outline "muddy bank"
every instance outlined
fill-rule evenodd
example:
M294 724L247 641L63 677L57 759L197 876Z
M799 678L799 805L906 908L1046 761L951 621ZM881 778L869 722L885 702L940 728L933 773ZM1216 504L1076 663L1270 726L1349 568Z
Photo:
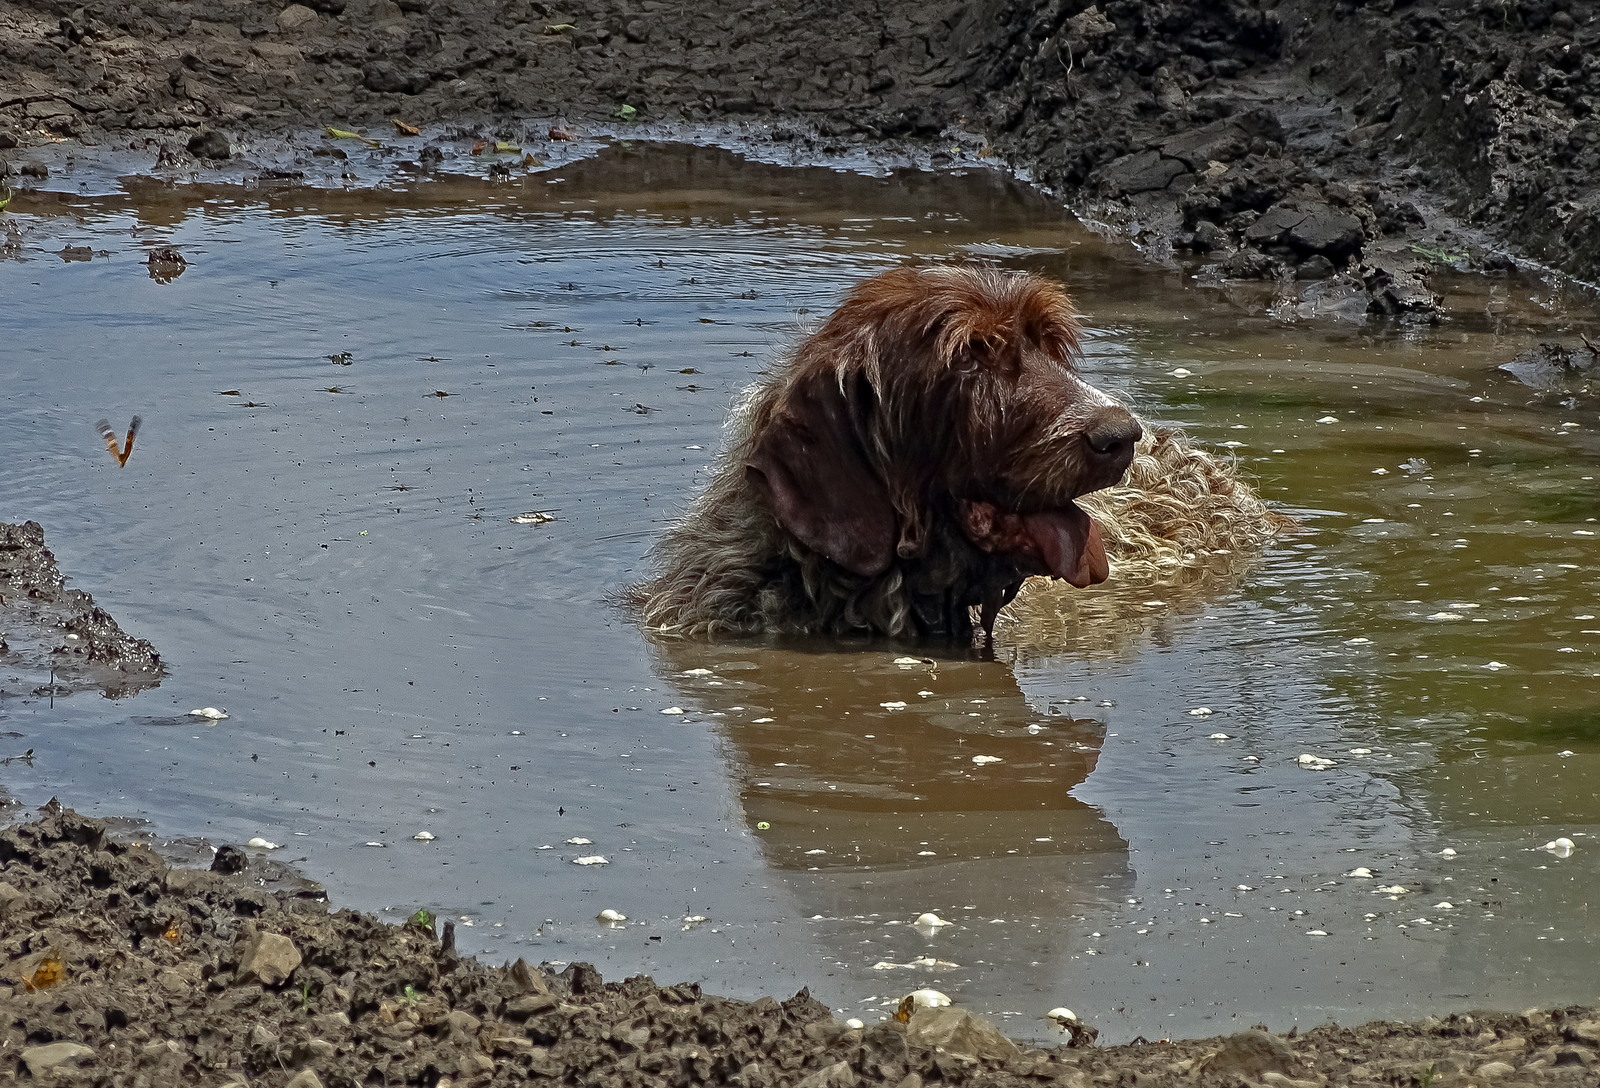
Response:
M163 671L159 653L149 641L128 635L85 591L67 587L39 523L30 521L20 525L0 522L0 694L44 696L99 689L109 698L121 698L158 685Z
M733 1001L706 995L692 982L661 988L644 975L609 984L588 964L488 965L454 953L452 927L421 909L400 927L329 905L317 886L263 887L260 860L235 847L220 848L210 870L170 868L153 849L51 802L30 821L0 833L0 1078L71 1084L142 1085L158 1082L297 1086L549 1083L604 1086L726 1084L765 1088L946 1084L1011 1086L1169 1083L1178 1076L1198 1084L1497 1084L1591 1083L1600 1067L1600 1019L1587 1007L1522 1014L1466 1014L1412 1024L1375 1023L1352 1029L1329 1026L1282 1038L1259 1030L1206 1040L1042 1049L1012 1042L961 1010L920 1008L908 1018L853 1028L803 991L786 1000Z
M1186 251L1214 278L1274 280L1280 296L1334 310L1434 320L1438 312L1427 274L1438 265L1498 272L1533 261L1588 281L1600 279L1599 173L1600 24L1589 7L1567 0L1317 3L1310 0L1085 4L1078 0L993 0L977 5L896 3L865 9L813 0L729 9L596 0L564 6L539 0L313 0L210 0L120 5L63 0L0 1L0 165L13 189L37 185L48 166L39 151L62 138L149 155L147 168L186 168L253 151L258 137L339 126L390 137L396 116L435 140L491 134L520 140L635 123L740 124L741 139L787 144L816 157L891 138L926 142L936 166L1003 160L1049 187L1085 217L1122 231L1156 255Z

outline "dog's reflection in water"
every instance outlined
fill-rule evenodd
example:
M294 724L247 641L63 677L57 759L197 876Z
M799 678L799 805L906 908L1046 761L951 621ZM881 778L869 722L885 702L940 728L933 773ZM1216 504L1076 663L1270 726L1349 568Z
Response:
M1104 736L1104 723L1066 713L1083 702L1036 708L1024 697L1007 663L992 660L934 659L883 648L842 652L838 643L709 643L667 639L650 644L657 669L692 716L715 724L743 805L742 819L760 840L770 865L791 871L903 873L925 898L936 885L948 884L952 901L989 898L997 889L973 884L977 871L1048 873L1063 858L1090 858L1097 877L1126 865L1126 844L1098 810L1070 795L1095 767ZM857 905L882 910L875 892Z

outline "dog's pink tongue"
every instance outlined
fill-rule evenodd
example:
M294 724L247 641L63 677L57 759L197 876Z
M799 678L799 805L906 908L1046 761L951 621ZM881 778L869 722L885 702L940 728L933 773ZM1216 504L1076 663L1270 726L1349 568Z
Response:
M1051 574L1079 588L1105 581L1109 574L1109 566L1098 527L1087 514L1075 506L1024 516L1023 520L1029 534L1039 548Z

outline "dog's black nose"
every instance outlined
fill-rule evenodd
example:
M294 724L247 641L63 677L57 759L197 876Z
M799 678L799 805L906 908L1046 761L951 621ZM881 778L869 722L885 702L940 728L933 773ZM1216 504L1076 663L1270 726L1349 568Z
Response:
M1132 460L1134 445L1143 435L1141 424L1128 412L1117 406L1107 406L1099 409L1091 416L1083 433L1085 442L1097 462L1116 471L1118 477Z

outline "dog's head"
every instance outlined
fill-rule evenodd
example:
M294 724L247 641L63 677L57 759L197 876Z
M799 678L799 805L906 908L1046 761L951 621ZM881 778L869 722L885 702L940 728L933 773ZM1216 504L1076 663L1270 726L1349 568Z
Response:
M1036 277L958 267L893 270L860 284L824 325L805 340L776 384L776 395L756 406L744 455L746 478L765 499L780 525L806 546L859 577L879 577L898 560L960 570L940 579L984 582L970 602L988 605L1000 586L1008 597L1028 574L1050 575L1083 586L1106 579L1108 566L1097 528L1073 500L1120 480L1142 430L1130 413L1076 375L1077 330L1069 299L1060 287ZM964 553L959 563L939 553L951 549Z

